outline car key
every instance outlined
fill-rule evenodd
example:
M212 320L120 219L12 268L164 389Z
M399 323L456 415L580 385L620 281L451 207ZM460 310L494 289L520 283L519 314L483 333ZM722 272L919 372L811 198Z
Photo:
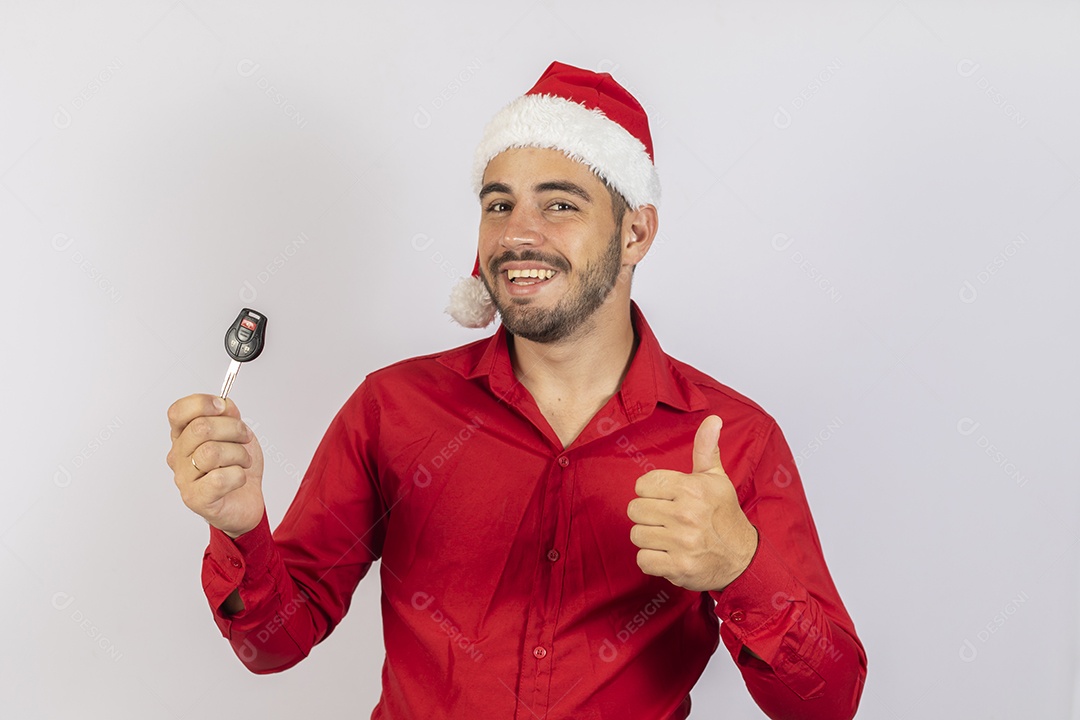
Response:
M244 308L227 331L225 337L225 348L232 359L221 390L220 397L225 400L242 363L252 361L261 354L265 343L266 316L248 308Z

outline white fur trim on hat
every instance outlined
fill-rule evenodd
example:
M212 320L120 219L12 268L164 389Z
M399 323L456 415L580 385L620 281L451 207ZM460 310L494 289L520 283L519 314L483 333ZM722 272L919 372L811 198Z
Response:
M586 165L618 191L634 210L647 204L658 205L660 198L659 177L643 143L598 109L590 110L582 105L554 95L526 95L516 99L500 111L487 126L475 155L473 174L474 192L481 190L484 172L491 159L508 148L519 147L536 147L562 150L568 157Z
M472 328L481 328L490 324L494 319L496 312L492 299L482 281L477 276L463 278L456 283L451 292L450 303L446 310L456 322L465 327Z

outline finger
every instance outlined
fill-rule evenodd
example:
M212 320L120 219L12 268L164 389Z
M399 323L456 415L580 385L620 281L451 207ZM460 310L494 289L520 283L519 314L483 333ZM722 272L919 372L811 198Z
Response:
M205 394L193 394L175 401L168 409L167 415L170 426L171 440L176 440L191 421L198 417L221 415L225 413L227 406L226 401L216 396Z
M195 418L189 422L180 435L174 442L172 453L174 459L191 456L195 449L204 443L209 442L245 443L250 442L254 435L245 423L240 418L223 416L213 417L204 417Z
M239 418L241 418L241 415L237 405L235 403L231 398L224 399L226 407L222 414L224 416Z
M682 474L676 471L664 470L652 470L639 477L635 484L635 493L640 497L667 500L675 500L676 494L675 479Z
M627 514L630 520L641 525L666 526L670 525L671 515L674 504L671 500L661 500L653 498L638 497L630 501L627 508Z
M660 577L668 577L673 568L669 553L651 549L639 549L636 559L639 567L645 574Z
M640 549L647 549L667 552L670 549L669 534L666 528L638 524L631 527L630 538L632 543Z
M203 443L196 448L191 455L195 465L192 469L202 471L196 475L208 473L215 469L233 466L238 466L242 468L251 468L252 458L246 447L243 444L213 441Z
M216 469L200 477L195 481L180 485L182 497L188 506L194 508L206 508L218 502L231 492L245 485L247 481L247 476L243 469L237 466L230 466Z
M713 471L718 471L725 474L723 468L720 456L718 441L722 426L722 419L715 415L709 415L700 425L695 435L693 451L693 473L705 473Z

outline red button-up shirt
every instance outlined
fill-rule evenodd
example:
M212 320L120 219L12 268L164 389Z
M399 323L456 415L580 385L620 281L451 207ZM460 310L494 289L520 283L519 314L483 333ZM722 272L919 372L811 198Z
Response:
M267 521L235 540L213 528L203 564L203 585L219 627L243 663L254 673L280 672L302 660L344 617L356 585L380 557L385 655L382 696L371 718L680 719L689 715L691 690L722 639L758 705L773 718L850 718L856 709L865 677L865 654L827 569L793 458L776 422L752 401L664 353L635 304L632 318L640 342L621 388L565 450L527 390L516 380L502 327L492 337L446 352L401 362L370 374L336 415L320 444L291 506L272 536ZM712 412L723 418L720 453L744 511L759 533L759 546L748 568L722 592L691 592L639 570L627 510L638 477L655 468L691 472L693 439L699 423ZM218 608L237 587L246 609L229 617Z

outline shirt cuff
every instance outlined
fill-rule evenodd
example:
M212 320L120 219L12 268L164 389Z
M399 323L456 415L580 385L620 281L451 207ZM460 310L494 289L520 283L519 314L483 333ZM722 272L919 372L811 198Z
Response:
M759 531L759 543L751 562L739 576L721 591L710 593L716 602L715 612L736 638L768 663L779 650L785 632L792 602L806 601L807 591L794 577L776 551Z
M234 539L219 529L210 525L210 540L203 557L202 578L203 588L216 620L223 633L228 637L230 626L241 622L267 595L272 594L274 584L269 572L276 550L265 510L257 527ZM238 588L245 607L240 613L229 615L221 611L222 604Z

